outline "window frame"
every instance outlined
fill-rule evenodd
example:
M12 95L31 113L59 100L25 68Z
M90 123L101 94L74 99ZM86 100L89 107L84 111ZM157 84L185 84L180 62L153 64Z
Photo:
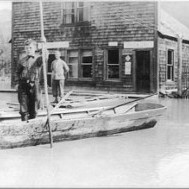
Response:
M69 52L72 51L77 51L78 53L77 60L78 58L77 71L77 77L70 77L68 73L68 80L70 81L74 81L72 80L78 81L80 77L79 71L80 69L80 50L78 49L68 49L66 50L67 52L67 57L66 58L67 62L66 62L68 66L73 64L74 63L70 64L69 61L69 57L70 59ZM74 58L73 55L72 58Z
M168 49L167 51L167 55L166 70L166 80L169 81L174 81L174 50L172 49ZM170 74L170 78L167 77L169 77L168 73L169 67L171 71L170 72L171 76ZM171 60L168 59L170 58L169 53L171 53ZM171 64L168 63L171 62Z
M75 15L76 9L76 3L71 1L72 2L66 2L62 3L62 8L61 6L62 14L62 23L66 25L75 24L76 22L76 13ZM68 15L72 15L71 17L71 22L69 23L66 22L66 18ZM67 9L68 3L72 5L73 7L68 9L68 7ZM70 14L68 10L71 10L71 12ZM73 15L74 18L72 18Z
M90 2L83 1L75 2L69 1L71 2L62 2L61 6L62 16L62 24L65 25L72 25L84 23L89 21L90 19L90 9L89 11L90 6ZM73 15L74 19L69 23L66 23L65 18L65 17L70 14L67 14L66 11L70 9L66 8L67 4L68 3L72 3L74 8L73 8L69 10L74 10L74 12L69 15ZM82 20L80 20L80 10L82 10ZM83 3L83 6L80 6L80 3ZM87 14L87 16L84 15Z
M89 48L82 48L84 49L80 49L80 54L79 52L80 57L79 66L79 79L82 80L92 80L93 78L93 69L94 61L93 50ZM83 56L82 55L83 51L91 51L92 62L90 63L83 63L82 58ZM83 77L82 74L83 73L82 70L82 65L91 65L91 77Z
M114 47L108 47L105 51L105 55L104 60L105 64L104 62L104 80L107 81L116 82L120 82L121 80L121 68L122 64L121 55L121 49L117 47L118 48ZM114 79L112 78L108 78L108 64L109 66L108 61L108 51L111 50L116 50L118 51L118 55L119 61L118 59L118 64L109 64L112 65L118 65L119 73L119 77Z

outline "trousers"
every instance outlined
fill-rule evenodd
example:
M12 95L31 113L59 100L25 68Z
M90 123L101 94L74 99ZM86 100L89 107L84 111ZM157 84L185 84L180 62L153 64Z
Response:
M19 84L18 91L18 100L20 104L20 109L21 119L22 121L26 121L29 119L33 119L36 117L39 107L40 109L41 94L41 90L40 86L38 82L35 82L34 86L32 86L28 83L24 82L22 82Z
M53 97L61 97L61 99L64 95L64 86L65 80L64 79L56 80L53 79L52 82L52 89Z

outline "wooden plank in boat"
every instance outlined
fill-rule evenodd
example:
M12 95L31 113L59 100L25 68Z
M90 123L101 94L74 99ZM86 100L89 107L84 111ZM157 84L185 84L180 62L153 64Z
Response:
M62 109L60 108L56 110L51 114L53 115L60 114L64 114L79 113L85 112L88 113L91 111L95 111L105 108L103 107L97 107L95 108L81 108L75 109L77 108L73 109ZM3 111L1 112L0 113L0 119L5 118L13 118L20 117L20 114L17 112L13 112ZM39 116L45 116L47 114L46 111L39 111L38 117Z

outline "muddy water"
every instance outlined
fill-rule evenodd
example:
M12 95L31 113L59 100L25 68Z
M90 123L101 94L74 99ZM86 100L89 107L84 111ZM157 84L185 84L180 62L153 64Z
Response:
M43 145L32 147L4 150L0 150L0 187L189 187L189 110L189 100L163 99L158 100L169 108L165 115L154 128L132 132L125 133L108 137L103 137L57 143L54 144L51 150L48 145ZM6 96L6 98L11 98L11 100L15 100L14 96L10 97Z

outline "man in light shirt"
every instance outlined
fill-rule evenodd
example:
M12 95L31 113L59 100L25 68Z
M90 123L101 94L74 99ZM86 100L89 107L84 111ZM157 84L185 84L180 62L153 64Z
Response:
M58 103L60 98L61 99L64 95L64 91L65 75L68 71L69 73L69 69L68 65L60 58L61 55L59 50L55 51L55 57L56 59L52 62L51 66L52 74L52 89L53 97L55 98L54 103Z

